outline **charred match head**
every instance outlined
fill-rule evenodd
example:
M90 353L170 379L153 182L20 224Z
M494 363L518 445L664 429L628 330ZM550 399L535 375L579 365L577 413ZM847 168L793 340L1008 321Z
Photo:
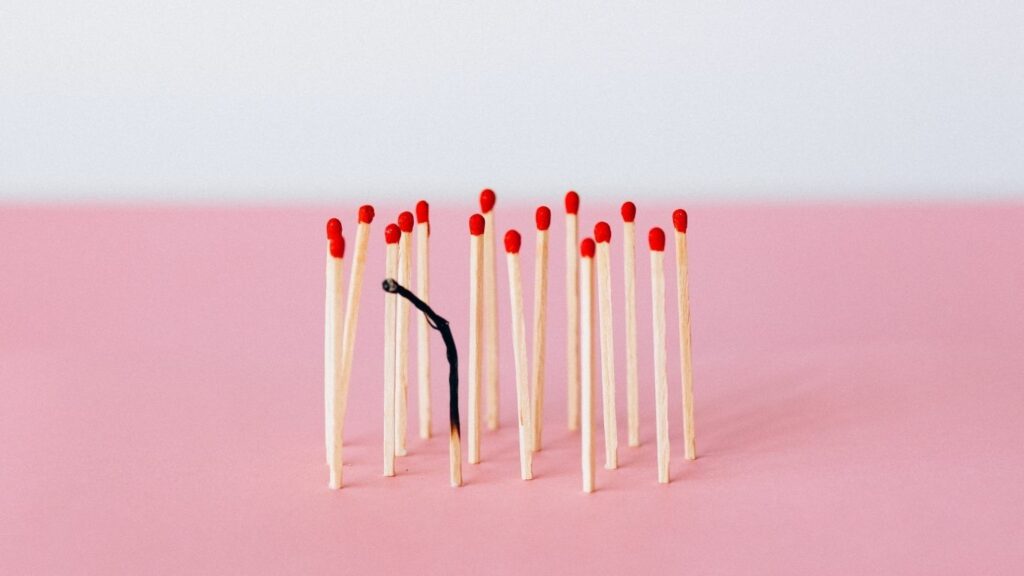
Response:
M397 293L399 285L397 281L391 278L386 278L382 283L382 287L385 292L393 294Z

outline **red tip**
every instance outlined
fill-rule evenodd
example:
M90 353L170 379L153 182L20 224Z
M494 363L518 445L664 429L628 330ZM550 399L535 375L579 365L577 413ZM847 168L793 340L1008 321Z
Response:
M565 207L567 214L577 214L578 212L580 199L578 194L574 191L569 191L565 197Z
M621 207L621 214L624 222L630 223L635 221L636 213L636 207L633 202L627 201Z
M471 235L478 236L483 235L485 228L485 221L482 215L478 214L473 214L469 219L469 227Z
M345 247L345 241L343 237L340 236L330 239L330 253L332 257L340 259L344 257Z
M665 238L665 234L662 228L658 227L654 227L649 232L648 239L651 252L652 251L656 251L660 252L664 251L666 239Z
M385 239L387 244L393 244L398 243L401 235L401 231L399 227L395 224L391 223L386 226L385 231Z
M688 216L686 211L682 209L678 209L673 212L672 217L673 224L676 230L681 233L686 233L688 224Z
M374 220L375 212L373 206L369 205L364 205L359 208L358 217L359 222L369 224Z
M551 210L546 206L541 206L536 209L535 217L537 228L538 230L545 231L549 229L551 220Z
M480 194L480 204L482 213L486 214L492 210L496 201L495 193L490 189L484 189Z
M597 243L610 242L611 236L611 229L608 223L600 220L595 226L594 233L594 238Z
M593 239L589 238L585 238L581 243L580 249L580 253L582 257L587 258L593 258L595 254L596 250L596 245Z
M510 229L506 234L504 238L505 249L507 253L515 254L519 252L521 244L521 236L516 230Z
M414 218L412 212L405 211L400 213L397 220L398 225L402 232L407 233L411 233L413 229L414 225Z
M327 238L330 239L336 238L341 236L342 232L342 226L340 221L336 218L331 218L326 225L326 230Z
M429 204L424 200L422 200L417 203L416 208L416 218L418 223L424 223L429 222Z

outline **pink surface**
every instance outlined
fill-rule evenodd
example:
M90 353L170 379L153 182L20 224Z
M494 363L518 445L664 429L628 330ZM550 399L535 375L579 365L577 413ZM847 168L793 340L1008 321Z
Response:
M669 322L672 484L656 485L647 250L639 250L642 448L625 448L625 361L619 349L620 470L598 470L598 493L581 494L578 438L565 430L561 198L553 198L551 308L545 449L535 457L533 482L518 480L510 332L502 330L502 430L483 434L483 464L465 466L465 488L449 488L445 436L424 442L413 436L396 478L381 478L382 230L399 206L377 206L346 437L346 489L329 492L323 450L322 337L324 221L341 216L352 247L356 205L325 209L255 209L3 208L0 220L0 573L353 573L630 574L1024 574L1024 242L1024 206L689 206L699 461L684 462L675 326ZM433 294L438 311L449 316L465 355L468 197L464 210L433 210ZM500 229L516 224L524 233L524 280L532 280L533 209L510 211L498 203ZM444 430L446 396L442 347L433 341L435 430ZM613 222L614 268L621 269L618 205L597 211L585 201L581 215L587 231L599 215ZM670 205L656 210L641 200L637 219L642 241L653 220L670 230ZM508 316L504 264L498 261L501 315ZM676 313L670 279L669 319Z

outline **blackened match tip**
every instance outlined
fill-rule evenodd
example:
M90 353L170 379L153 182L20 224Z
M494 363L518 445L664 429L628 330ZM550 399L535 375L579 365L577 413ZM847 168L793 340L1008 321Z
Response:
M382 287L385 292L392 293L397 293L398 289L398 285L397 281L391 278L386 278L382 283Z

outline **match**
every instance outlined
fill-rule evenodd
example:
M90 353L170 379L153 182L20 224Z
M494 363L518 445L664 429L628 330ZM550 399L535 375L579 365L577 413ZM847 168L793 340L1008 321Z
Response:
M692 379L692 354L689 299L687 241L688 214L684 209L678 209L673 212L672 217L675 233L677 296L679 323L679 337L682 380L685 456L688 461L696 459L693 388Z
M409 315L410 304L405 298L398 302L398 315L395 330L397 337L396 396L396 456L405 456L407 452L408 411ZM399 244L399 258L397 280L403 286L410 284L412 259L412 234L414 227L414 215L410 212L406 211L399 214L397 221L401 234Z
M483 271L484 279L484 340L486 360L484 379L487 396L486 401L487 426L491 430L496 430L500 424L499 402L498 325L497 282L495 255L495 223L494 208L496 201L495 193L489 189L484 189L480 195L480 208L485 221Z
M605 443L605 469L617 469L617 444L618 446L615 397L616 393L612 307L612 297L610 259L610 248L611 230L609 225L602 221L595 226L594 239L596 243L597 277L602 388L603 420Z
M430 391L430 367L429 324L425 315L420 315L417 321L417 356L419 435L421 439L429 439L432 434ZM416 268L416 293L419 299L429 304L429 204L422 199L416 206L416 253L417 257Z
M468 457L471 464L480 463L480 416L481 378L483 357L481 345L481 334L483 311L481 294L483 281L482 274L483 240L485 221L481 214L474 214L469 218L470 241L470 276L469 299L470 303L468 380L469 428Z
M395 331L398 301L396 294L388 292L385 296L384 332L385 336L384 351L384 476L390 477L395 475L396 398L396 335ZM398 269L399 245L401 229L396 224L388 224L385 230L386 252L385 275L389 278L394 278Z
M621 215L623 219L623 251L624 273L626 337L627 412L628 444L631 447L639 446L639 407L637 341L636 306L635 237L635 227L636 207L633 202L625 202L621 207Z
M595 465L593 413L593 287L594 276L593 261L595 254L595 242L587 237L580 245L580 359L581 408L582 416L582 425L581 440L583 491L587 493L593 492L595 488Z
M548 244L548 231L551 219L551 212L548 207L542 206L536 209L535 218L537 228L534 282L534 303L532 365L532 389L534 433L533 438L533 451L541 450L541 440L543 425L543 418L546 351L546 339Z
M669 483L670 452L668 422L668 397L666 339L664 261L665 235L661 228L655 227L650 230L648 237L650 252L653 340L652 344L654 367L657 444L658 476L658 483Z
M580 198L575 191L569 191L565 196L565 228L566 296L566 322L567 340L566 353L568 429L575 432L579 426L580 394L580 377L579 356L580 352L579 293L579 261L577 241L578 235L578 214Z
M521 280L521 269L519 255L521 244L521 236L516 230L509 230L505 236L504 241L507 258L512 325L518 411L521 475L523 480L532 480L532 437L531 410L525 328Z
M343 270L345 243L342 233L341 223L337 218L333 218L328 221L326 229L328 241L326 265L325 348L325 371L326 443L328 464L330 469L329 487L338 490L341 486L341 441L340 437L341 405L340 393L342 371L341 366L344 322L343 309Z

